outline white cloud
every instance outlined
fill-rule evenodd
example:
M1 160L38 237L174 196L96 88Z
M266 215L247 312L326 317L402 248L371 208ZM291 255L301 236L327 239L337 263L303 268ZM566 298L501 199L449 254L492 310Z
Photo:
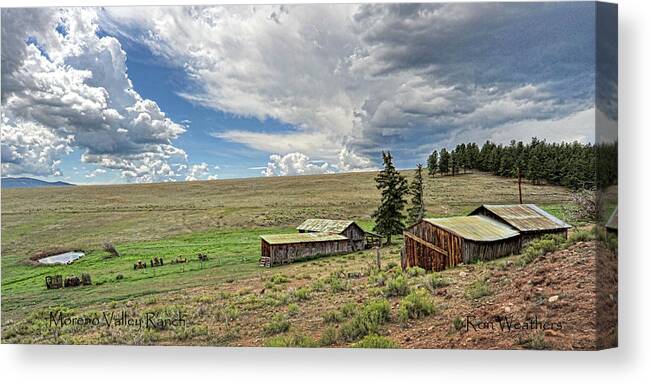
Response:
M86 178L94 178L98 176L98 175L105 174L106 172L106 170L101 168L98 168L85 175Z
M242 130L227 130L214 133L215 138L238 143L263 152L281 154L280 159L294 153L325 160L338 170L350 169L345 163L339 164L341 151L354 153L355 169L366 168L382 149L391 149L405 156L419 157L435 145L451 142L467 128L483 131L507 124L521 124L525 130L529 121L558 121L585 109L594 75L584 51L567 47L582 47L592 32L589 23L580 24L581 32L565 40L537 37L521 41L516 34L504 32L522 30L523 15L539 21L558 23L561 28L540 32L544 22L526 27L548 35L567 27L563 15L586 11L580 5L542 7L536 5L464 4L403 4L397 5L314 4L287 6L150 7L146 13L136 8L108 8L107 29L147 44L156 54L186 71L199 90L181 94L189 100L214 109L261 120L274 119L294 127L292 132L265 132ZM571 128L560 139L569 140L580 134ZM587 91L588 95L567 96L575 87ZM511 46L501 46L507 37Z
M179 165L187 162L187 155L172 142L186 131L183 126L172 121L154 101L142 98L134 89L127 73L125 53L116 37L98 36L98 17L95 10L76 8L50 9L8 9L2 11L2 104L3 108L2 153L3 159L9 159L6 166L3 161L3 172L17 174L60 175L60 158L76 147L82 150L82 161L110 169L118 170L126 180L141 182L172 180L181 176Z
M194 181L202 179L213 180L217 180L217 175L210 174L210 167L207 163L204 162L190 166L185 179L187 181Z
M326 162L319 162L311 161L307 155L298 152L294 152L283 156L275 154L270 156L266 169L262 171L262 175L267 176L283 176L306 175L330 173L334 173L335 169L331 165Z
M47 176L51 175L58 176L62 175L59 158L64 155L70 153L72 149L69 144L72 139L57 136L48 128L36 123L19 121L9 122L3 115L1 157L2 155L2 176L11 175L30 174L40 176Z

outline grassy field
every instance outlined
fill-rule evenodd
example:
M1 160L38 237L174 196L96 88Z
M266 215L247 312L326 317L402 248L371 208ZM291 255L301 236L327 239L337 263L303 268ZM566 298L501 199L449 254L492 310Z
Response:
M286 267L267 269L258 267L260 234L289 232L305 218L353 218L369 230L372 226L371 215L380 197L374 183L374 173L226 180L182 183L2 190L2 314L3 340L53 342L34 335L17 333L16 326L55 305L76 312L92 311L138 301L144 303L184 301L185 305L200 303L191 292L212 292L206 302L213 303L217 291L235 294L252 281L261 284ZM483 203L517 203L517 184L512 180L476 173L451 177L427 178L426 199L428 216L446 216L464 214ZM370 264L374 255L366 253L303 263L288 268L306 268L300 279L307 281L326 277L345 264L359 272ZM533 185L523 187L525 202L535 203L565 220L571 196L565 188ZM53 249L83 249L87 255L69 266L38 266L28 261L34 253ZM44 275L66 274L91 273L93 286L49 291L44 288ZM177 257L186 257L189 263L133 271L133 263L139 260L147 261L154 257L163 257L167 263ZM102 250L102 242L114 243L122 256L112 258ZM115 335L108 338L98 337L96 342L144 343L143 339L114 339ZM388 260L397 259L399 243L382 251ZM197 341L189 343L228 343L221 338L204 338L202 342ZM203 264L196 260L199 252L209 254L209 260ZM94 342L87 334L83 339L65 339L66 342ZM175 336L168 339L156 338L157 342L181 343ZM369 292L357 292L359 301L369 296ZM410 178L413 171L404 171Z

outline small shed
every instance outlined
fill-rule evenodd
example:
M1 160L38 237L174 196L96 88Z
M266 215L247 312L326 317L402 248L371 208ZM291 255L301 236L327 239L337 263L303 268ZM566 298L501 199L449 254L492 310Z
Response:
M546 234L560 234L567 237L568 230L571 226L540 208L534 204L513 204L511 205L482 205L469 214L472 215L479 215L492 218L508 225L512 227L521 233L522 247L533 239L538 238Z
M349 239L343 235L328 233L320 233L315 233L273 234L261 236L261 254L260 265L268 267L284 264L291 263L298 260L316 257L326 255L332 255L350 252L350 246Z
M617 206L609 218L605 225L606 230L610 233L617 233L618 231L618 209Z
M364 250L366 234L364 230L358 225L354 221L348 220L316 219L307 219L296 228L301 233L327 233L338 234L346 237L350 243L350 251Z
M440 271L458 264L462 262L466 263L477 260L490 260L509 255L519 253L521 247L519 232L511 227L492 218L480 215L443 218L430 218L424 219L408 228L404 232L404 248L406 267L418 266L427 270Z

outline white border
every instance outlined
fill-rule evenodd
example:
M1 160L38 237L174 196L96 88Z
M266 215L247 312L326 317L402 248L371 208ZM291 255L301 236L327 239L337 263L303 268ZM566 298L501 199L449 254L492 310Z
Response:
M389 351L351 350L245 349L161 347L28 346L0 345L0 377L4 383L24 382L73 381L99 383L145 382L170 383L255 381L262 383L322 382L423 383L502 382L536 383L565 382L651 382L650 364L651 292L651 253L645 241L649 235L649 203L643 199L651 192L649 165L651 123L648 119L651 99L649 90L651 59L648 47L651 40L651 18L649 1L621 0L619 10L620 71L619 84L620 189L619 349L599 352L470 351L448 350ZM172 0L144 1L107 0L65 1L40 0L18 1L3 1L2 6L109 5L215 4L221 1L201 0ZM264 1L227 1L227 3L269 3Z

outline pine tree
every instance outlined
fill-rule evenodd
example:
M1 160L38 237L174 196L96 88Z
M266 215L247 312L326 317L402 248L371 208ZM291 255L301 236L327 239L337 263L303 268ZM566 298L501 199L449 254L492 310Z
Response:
M390 152L383 153L384 168L375 178L377 188L381 191L381 204L372 216L375 220L375 226L373 230L387 238L387 245L391 245L391 236L399 234L405 229L404 221L405 217L403 212L406 202L405 195L409 190L406 178L399 173L394 166L392 157Z
M428 172L429 176L433 177L435 175L438 170L438 153L435 149L430 155L427 160L427 164Z
M418 164L416 170L414 179L410 186L409 192L411 196L411 206L408 211L409 215L409 223L412 224L419 222L425 215L424 192L424 187L422 173L422 164Z
M460 161L460 157L459 153L456 149L451 152L450 159L450 168L453 176L459 172Z
M438 166L440 174L447 174L449 171L450 159L450 155L447 149L443 148L440 153L440 158Z

